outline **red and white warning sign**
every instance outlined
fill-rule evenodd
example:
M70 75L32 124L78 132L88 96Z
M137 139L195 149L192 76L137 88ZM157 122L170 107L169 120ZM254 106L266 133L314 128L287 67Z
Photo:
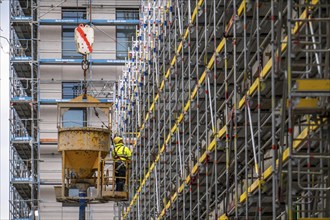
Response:
M92 52L92 47L94 40L94 29L88 25L81 24L76 28L75 29L75 40L76 44L77 52L82 54L84 55L88 54Z

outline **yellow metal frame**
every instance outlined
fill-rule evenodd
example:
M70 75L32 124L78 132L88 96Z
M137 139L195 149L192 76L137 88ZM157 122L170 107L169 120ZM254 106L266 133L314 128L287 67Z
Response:
M68 194L68 189L76 184L78 184L76 179L74 179L70 178L70 173L71 167L67 165L69 164L68 158L66 154L66 151L62 151L62 179L61 194L56 196L57 201L62 202L77 202L79 201L79 197L70 197ZM100 189L102 189L101 178L102 175L98 175L95 180L95 177L83 179L79 179L80 182L84 182L88 186L86 189L89 187L94 186L97 188L97 194L96 196L92 198L90 197L86 197L86 200L89 201L100 200L104 200L101 193ZM103 160L101 154L101 150L100 152L99 150L97 159L94 164L92 168L96 170L97 170L98 173L102 173L103 166L101 165Z
M101 173L101 175L98 175L97 178L85 179L90 185L96 187L97 191L96 196L84 198L90 203L93 202L119 201L127 201L129 197L129 170L130 162L128 161L125 162L127 167L125 178L124 176L125 182L124 191L115 191L116 181L117 178L115 174L114 163L116 162L112 159L108 158L103 159L99 152L99 157L95 164L98 173ZM78 202L80 197L68 197L68 190L70 186L68 181L65 181L68 174L69 169L65 168L66 166L65 161L62 165L62 187L55 187L60 190L60 194L56 194L56 198L58 202ZM109 173L105 169L105 164L110 164L112 167L112 176L110 177ZM62 155L65 160L64 151ZM112 187L108 190L107 187Z
M122 161L125 163L126 167L126 173L125 178L124 176L125 182L124 191L115 191L116 179L119 177L116 177L115 172L115 164L116 160L110 159L106 159L102 161L103 165L104 168L106 162L112 164L112 176L111 180L113 181L105 181L104 178L107 175L102 175L102 183L103 181L105 187L102 187L102 189L101 193L103 197L103 198L107 198L108 200L115 201L127 201L129 197L129 172L130 162L128 161ZM112 185L112 186L111 190L106 190L106 186L108 185ZM111 178L109 177L108 177L109 179Z
M62 202L78 202L80 197L70 197L68 194L68 189L74 187L86 189L90 187L96 187L97 191L96 196L84 198L89 202L124 201L128 199L128 183L129 171L127 170L125 178L125 187L126 191L122 192L114 191L116 178L114 169L111 182L108 173L104 170L106 161L112 163L112 168L114 168L114 161L105 158L109 153L110 148L111 126L111 117L110 113L113 103L102 103L97 99L90 96L81 95L67 102L58 103L57 108L58 112L57 116L58 128L58 148L62 157L62 186L55 189L56 193L57 201ZM71 108L99 108L108 118L108 128L82 127L76 127L62 128L62 115ZM75 178L72 178L70 171L74 171ZM113 185L111 190L106 189L108 185ZM127 167L129 166L127 161Z
M83 94L73 99L68 102L59 102L57 105L57 123L58 121L57 127L59 128L63 127L61 126L62 118L62 114L66 111L67 111L71 108L99 108L104 114L108 116L108 130L112 131L111 130L111 118L110 109L112 108L113 104L114 103L102 103L97 99L89 95L86 95L86 99L84 99L84 95Z

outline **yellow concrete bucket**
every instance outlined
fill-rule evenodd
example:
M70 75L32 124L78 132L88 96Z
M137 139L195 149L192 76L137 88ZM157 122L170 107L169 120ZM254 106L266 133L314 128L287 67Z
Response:
M71 169L74 173L76 179L87 179L92 177L98 166L98 160L99 152L101 153L101 157L104 159L109 152L110 144L110 132L108 129L85 127L71 127L69 128L59 128L58 135L58 151L61 152L64 157L62 157L65 163L67 168Z

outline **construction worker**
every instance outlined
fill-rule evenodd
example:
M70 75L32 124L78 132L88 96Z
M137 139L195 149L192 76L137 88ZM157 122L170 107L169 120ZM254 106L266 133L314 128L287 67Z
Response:
M116 191L124 191L125 180L127 167L128 163L131 159L132 153L130 149L126 146L125 146L123 142L123 138L116 136L113 140L114 146L113 153L112 151L112 156L115 162L115 166L116 184Z

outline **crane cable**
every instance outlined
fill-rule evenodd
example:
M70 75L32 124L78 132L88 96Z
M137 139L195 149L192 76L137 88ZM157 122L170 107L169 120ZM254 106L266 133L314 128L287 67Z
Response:
M104 123L105 122L101 120L99 116L99 114L96 109L97 108L93 107L95 116L98 118L103 125L104 126L108 129L109 129L109 126Z

